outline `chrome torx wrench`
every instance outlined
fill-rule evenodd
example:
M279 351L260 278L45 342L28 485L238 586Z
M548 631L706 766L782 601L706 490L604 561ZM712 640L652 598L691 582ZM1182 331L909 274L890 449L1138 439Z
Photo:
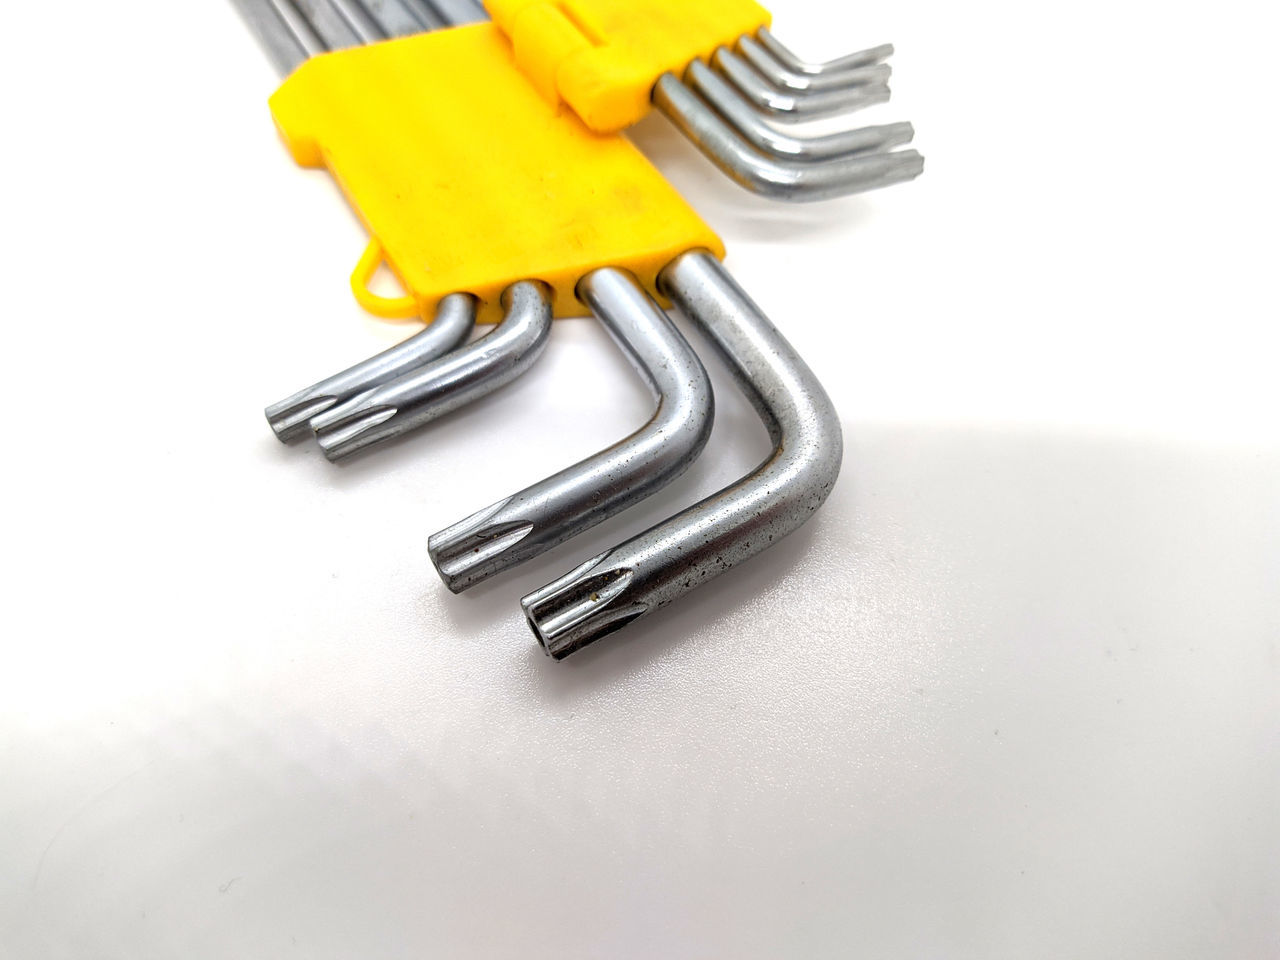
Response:
M357 396L312 418L310 424L326 457L334 462L373 445L402 435L495 391L525 373L546 347L552 323L551 291L541 282L525 281L510 286L503 297L506 312L502 321L484 337Z
M772 126L843 114L889 100L889 66L882 62L894 52L892 46L884 45L847 56L839 67L812 74L795 70L776 60L776 51L785 48L763 27L754 38L745 35L737 41L742 57L723 46L711 57L714 68L696 60L688 66L683 79L666 72L653 89L653 104L724 173L744 188L769 198L790 201L817 201L914 180L923 171L924 159L916 150L894 150L914 139L914 129L908 122L874 126L817 136L802 136L781 131Z
M476 513L429 538L430 558L449 589L457 593L523 561L529 560L648 497L685 472L701 452L710 434L714 408L712 390L703 365L681 334L630 274L616 269L600 269L589 274L578 283L578 292L651 388L657 400L657 411L641 429L597 454Z
M773 545L805 523L826 500L839 473L844 449L838 414L815 375L714 256L695 250L676 259L659 277L662 290L712 343L767 427L775 448L762 464L743 479L631 539L591 559L521 600L529 624L548 655L558 660L660 608Z
M265 414L273 430L282 441L289 442L313 434L312 419L375 387L394 380L459 347L466 342L475 326L476 304L474 297L464 294L455 294L444 299L437 308L433 322L420 332L396 346L266 408Z

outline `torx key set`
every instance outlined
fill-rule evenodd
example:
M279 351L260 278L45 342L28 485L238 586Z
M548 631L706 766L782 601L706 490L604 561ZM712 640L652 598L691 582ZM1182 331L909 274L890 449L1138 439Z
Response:
M789 126L795 121L839 115L889 99L889 46L874 47L821 65L802 61L772 34L770 14L751 0L488 0L484 9L471 0L234 0L286 79L269 102L278 130L298 164L329 169L371 236L350 280L360 305L381 318L427 320L427 326L404 342L266 408L268 422L282 442L314 437L328 459L338 462L424 425L508 384L532 366L552 339L553 318L593 314L653 393L655 412L645 425L606 449L442 529L428 539L428 554L448 589L458 593L543 553L657 492L685 471L703 451L715 416L711 385L700 359L664 311L675 306L714 347L768 428L775 450L749 475L522 598L523 613L544 651L558 660L673 601L782 539L811 517L832 490L843 457L839 418L813 373L721 264L725 249L717 236L621 132L655 107L736 183L776 200L818 200L910 181L924 168L906 122L805 136ZM384 264L402 284L404 296L384 297L369 288L373 273ZM493 329L471 340L476 323Z

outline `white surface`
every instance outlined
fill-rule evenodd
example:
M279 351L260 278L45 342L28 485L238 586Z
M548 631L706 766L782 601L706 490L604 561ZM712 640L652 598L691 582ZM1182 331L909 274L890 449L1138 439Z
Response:
M294 170L275 140L263 102L274 78L228 6L146 0L129 25L98 3L38 30L39 4L15 10L5 54L7 301L4 667L0 672L0 958L491 957L1273 958L1280 953L1280 436L1276 369L1274 24L1256 3L1026 5L905 0L881 7L778 0L778 32L813 58L888 39L898 43L895 105L866 119L913 119L930 166L918 184L822 207L777 208L739 194L656 120L636 136L727 237L733 269L812 363L844 414L849 448L841 484L810 528L679 605L559 666L540 655L514 603L521 592L737 476L765 450L764 436L716 364L720 415L710 451L685 478L642 508L469 597L450 597L427 567L426 533L626 433L646 415L644 394L589 320L561 323L544 363L507 393L344 470L271 439L261 406L399 335L360 316L344 286L362 236L326 178Z

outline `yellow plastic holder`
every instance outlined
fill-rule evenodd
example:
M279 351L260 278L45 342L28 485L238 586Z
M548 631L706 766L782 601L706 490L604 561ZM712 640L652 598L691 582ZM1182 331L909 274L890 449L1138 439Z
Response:
M617 132L641 119L649 112L651 91L663 72L681 73L695 59L707 60L719 46L733 46L739 37L771 24L770 12L751 0L484 0L490 15L512 40L516 61L536 88L548 99L569 105L593 131Z
M367 311L386 318L432 317L439 300L453 293L468 292L479 298L479 322L499 322L502 291L519 280L540 280L551 286L556 317L579 316L587 312L574 295L579 278L605 265L628 269L657 297L656 274L681 252L703 247L723 257L722 242L626 138L592 132L575 116L542 98L514 63L509 42L495 24L486 23L318 55L301 65L270 99L271 110L284 141L298 164L329 169L372 237L352 276L353 293ZM404 297L386 299L369 290L370 277L384 263L407 291Z

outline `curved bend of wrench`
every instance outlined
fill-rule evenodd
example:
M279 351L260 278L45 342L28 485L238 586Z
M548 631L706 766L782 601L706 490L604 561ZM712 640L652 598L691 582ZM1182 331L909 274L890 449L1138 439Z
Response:
M454 294L441 301L432 323L419 333L391 348L336 375L332 376L266 408L265 416L281 442L289 442L312 433L310 421L315 417L374 387L391 381L458 347L468 339L475 324L476 306L474 298L464 294Z
M528 622L547 653L558 660L680 598L684 594L768 548L804 524L825 501L838 475L843 452L840 420L830 400L810 369L713 256L701 250L677 257L662 273L659 285L721 353L768 429L775 448L762 464L745 478L626 542L603 553L521 600Z
M898 123L854 129L820 136L800 137L784 133L774 128L728 83L701 61L693 61L686 74L685 82L754 148L777 159L815 161L885 150L910 142L915 135L911 123ZM886 90L878 103L889 98Z
M751 104L771 119L785 123L800 122L838 115L887 100L889 92L888 84L882 81L862 84L847 89L812 92L788 91L777 88L767 81L740 57L725 47L721 47L712 55L712 63L741 94Z
M448 588L457 593L548 550L657 492L686 471L704 448L713 422L714 404L710 383L700 360L664 312L649 298L630 273L608 267L588 274L578 285L578 296L588 304L656 396L657 410L643 427L620 442L429 537L428 554Z
M825 63L813 63L802 60L772 34L768 27L761 27L756 34L756 39L778 61L792 72L816 76L827 74L835 74L858 69L881 62L889 58L894 52L892 45L884 45L850 54Z
M653 90L653 102L691 142L731 179L752 192L775 199L791 201L817 201L883 187L915 179L923 170L923 158L917 151L878 152L835 157L815 162L799 159L785 159L763 153L747 142L737 128L727 123L671 73L661 76Z
M538 281L523 281L510 286L503 295L507 315L489 334L398 378L359 395L340 406L314 417L311 423L324 454L331 461L339 461L374 444L397 437L483 397L522 375L546 347L551 325L550 289Z
M885 84L893 72L888 64L877 62L841 72L812 75L792 71L779 61L765 48L750 36L744 36L739 39L738 48L741 57L772 85L781 91L795 94L816 93L822 91L850 90L870 84Z

